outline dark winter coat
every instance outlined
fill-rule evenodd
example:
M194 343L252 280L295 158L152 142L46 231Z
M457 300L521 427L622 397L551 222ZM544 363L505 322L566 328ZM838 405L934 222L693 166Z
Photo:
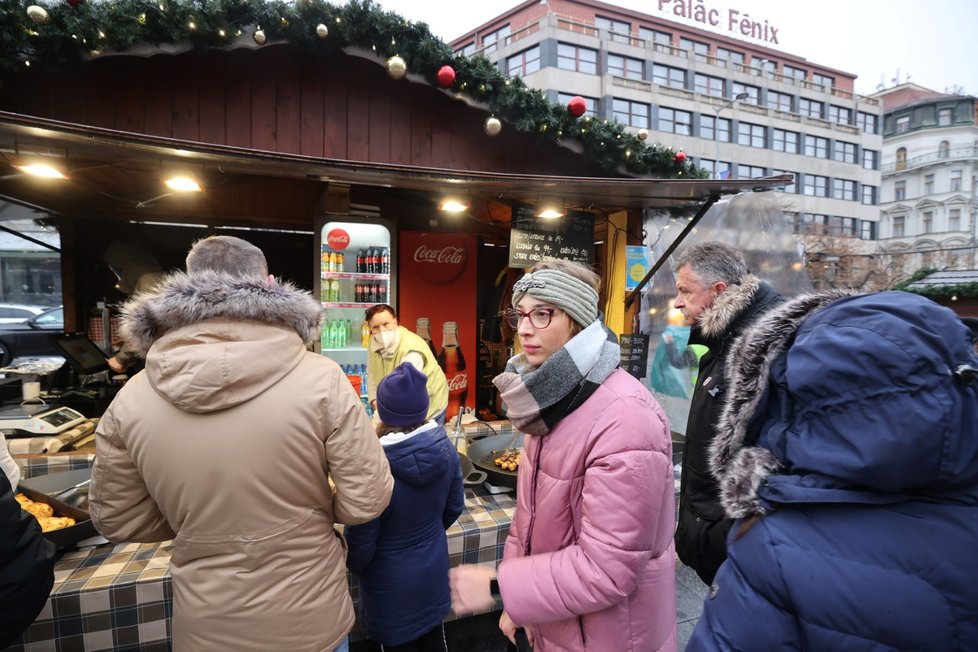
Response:
M54 581L55 545L44 539L38 521L21 507L16 500L7 476L0 471L0 649L6 648L32 623L46 603Z
M443 427L432 421L407 435L388 435L381 439L395 481L391 502L381 516L369 522L345 529L348 548L347 566L359 579L359 613L370 638L384 645L400 645L414 640L441 623L449 611L451 602L448 578L449 560L445 530L455 522L463 510L464 496L459 458Z
M966 376L969 366L978 375L978 358L970 346L967 330L951 311L919 296L899 291L858 296L820 295L801 297L768 314L733 346L727 374L731 388L711 456L711 467L720 479L723 504L728 516L749 519L734 524L727 562L721 567L688 650L974 650L978 637L978 407L978 380Z
M733 285L719 295L711 308L703 312L697 325L692 328L689 343L704 345L710 350L700 358L698 377L691 402L683 450L680 505L676 535L676 549L681 561L695 570L703 581L709 585L726 555L726 536L732 522L725 518L719 500L719 490L715 479L708 469L708 450L713 440L726 390L724 372L730 344L758 317L782 301L781 295L771 286L748 274L739 285Z

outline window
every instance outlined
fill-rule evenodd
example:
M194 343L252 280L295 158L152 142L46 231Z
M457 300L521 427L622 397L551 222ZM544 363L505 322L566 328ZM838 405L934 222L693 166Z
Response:
M759 97L760 91L759 87L754 86L737 82L733 82L731 86L731 98L734 98L742 93L747 93L747 98L743 100L743 102L756 105L759 105Z
M643 61L634 58L611 54L607 54L607 62L608 73L621 77L632 79L643 79Z
M583 96L586 108L585 111L585 115L593 117L596 117L597 111L597 106L598 102L597 99ZM575 96L574 94L558 92L558 103L565 106Z
M795 154L799 153L799 133L775 128L773 131L773 150Z
M840 236L852 236L856 235L856 222L854 218L850 218L838 216L830 216L827 220L827 227L826 232L831 235Z
M896 170L903 170L906 168L907 152L906 148L901 147L897 149L896 156Z
M933 212L928 211L922 214L922 225L923 233L928 234L933 232Z
M833 179L833 194L834 198L849 201L856 201L856 185L855 181L842 179Z
M961 209L957 208L955 209L950 209L948 216L948 231L961 231Z
M646 27L639 27L639 35L641 39L645 40L646 44L651 44L654 50L668 53L672 53L672 35L669 33L651 29Z
M822 102L805 98L799 98L799 114L810 117L821 118L823 117L824 106Z
M777 65L774 61L763 59L752 58L752 66L758 69L769 78L774 78L777 73Z
M742 179L755 178L759 178L765 176L765 168L757 166L753 166L741 164L738 167L738 178Z
M835 141L834 146L834 160L846 163L856 163L856 144L842 141Z
M709 47L708 43L698 42L681 36L680 41L680 49L692 52L692 58L698 61L708 61Z
M938 154L938 158L944 159L949 157L949 142L945 140L939 143Z
M685 88L685 72L681 69L657 64L653 64L652 78L654 83L674 88Z
M456 53L461 54L468 57L475 53L476 46L474 41L463 46L456 51Z
M484 34L482 38L483 48L483 54L487 55L494 51L495 51L497 43L501 42L505 43L508 36L510 35L511 31L510 25L508 24L493 32Z
M761 125L743 122L740 122L738 126L738 144L761 148L765 147L765 127Z
M805 155L810 157L823 158L829 158L829 140L826 138L809 135L805 136Z
M929 195L934 193L934 186L935 176L933 173L925 175L924 179L923 190L924 195Z
M910 117L906 115L896 118L896 133L904 133L909 131Z
M682 135L690 135L692 122L691 113L687 111L683 111L660 107L658 113L658 118L657 129L660 131L674 133Z
M813 84L814 83L822 86L831 88L834 84L834 79L833 77L813 72L812 77Z
M597 51L592 49L574 46L568 44L558 43L558 67L562 69L592 74L596 74L597 70Z
M869 170L874 170L878 169L879 156L879 152L874 150L864 149L862 151L862 156L863 168Z
M650 111L650 104L614 98L613 101L613 110L614 118L619 122L626 125L637 128L650 128L650 123L649 119Z
M630 23L600 16L595 16L595 26L600 29L604 29L622 34L629 34L631 30Z
M892 237L900 237L904 236L905 232L905 216L895 216L892 221Z
M805 174L803 194L813 196L828 197L828 177L817 175Z
M798 68L785 64L783 67L783 74L785 77L804 80L807 76L807 72L803 69Z
M826 215L807 213L801 213L801 222L798 226L798 232L805 234L819 234L824 232L824 225L827 219Z
M953 109L949 108L941 108L938 112L938 126L948 126L952 124L953 120Z
M724 97L723 86L724 80L720 78L697 73L694 77L694 88L696 92L716 97Z
M828 120L840 124L848 125L851 121L851 117L852 113L850 109L830 104L828 108Z
M731 123L729 119L715 117L700 114L700 131L699 136L704 139L713 140L718 140L722 142L730 142L730 133Z
M875 222L867 220L860 220L860 239L867 240L875 240L876 226Z
M536 46L507 58L507 71L509 76L525 76L540 69L540 47Z
M786 193L796 193L796 186L793 179L790 183L786 185L779 188L778 189ZM790 174L797 178L797 174L793 172L781 170L772 170L771 174L774 176L785 174Z
M857 112L857 126L864 132L873 134L877 133L878 116L863 112Z
M769 90L767 93L767 107L784 112L791 112L792 108L792 96L787 94Z
M861 203L867 205L877 205L877 188L873 186L864 185L861 187L862 199Z
M707 159L700 159L700 167L710 173L711 178L728 178L729 176L728 172L731 166L731 163L722 161L718 162Z
M906 181L897 181L894 185L894 201L902 201L906 199Z
M723 59L731 61L738 64L743 64L745 60L745 57L744 53L727 49L722 47L716 47L716 57L719 59Z
M952 170L950 178L950 192L960 192L962 189L962 179L963 175L962 170Z

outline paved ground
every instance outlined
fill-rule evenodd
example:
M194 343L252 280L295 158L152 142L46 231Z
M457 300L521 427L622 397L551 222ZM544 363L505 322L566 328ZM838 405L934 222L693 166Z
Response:
M498 613L491 613L446 623L446 634L450 652L507 652L507 642L497 628ZM689 568L681 565L677 570L677 621L679 640L679 651L684 649L702 611L702 603L707 588ZM380 646L368 641L351 644L351 652L380 652Z

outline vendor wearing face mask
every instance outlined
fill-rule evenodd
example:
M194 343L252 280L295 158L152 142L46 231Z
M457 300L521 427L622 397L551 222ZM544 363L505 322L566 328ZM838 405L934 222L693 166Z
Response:
M386 304L377 304L368 309L365 316L371 331L367 368L368 376L368 395L372 407L376 410L376 390L381 380L404 362L409 362L426 375L429 404L426 420L434 419L443 425L448 401L448 385L444 374L426 342L417 335L399 325L394 308Z

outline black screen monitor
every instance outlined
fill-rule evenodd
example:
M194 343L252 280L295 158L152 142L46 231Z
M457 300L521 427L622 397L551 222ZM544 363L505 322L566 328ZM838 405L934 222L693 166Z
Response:
M108 370L108 363L102 351L83 333L63 333L49 336L51 341L57 351L66 358L72 367L81 375L91 375Z

